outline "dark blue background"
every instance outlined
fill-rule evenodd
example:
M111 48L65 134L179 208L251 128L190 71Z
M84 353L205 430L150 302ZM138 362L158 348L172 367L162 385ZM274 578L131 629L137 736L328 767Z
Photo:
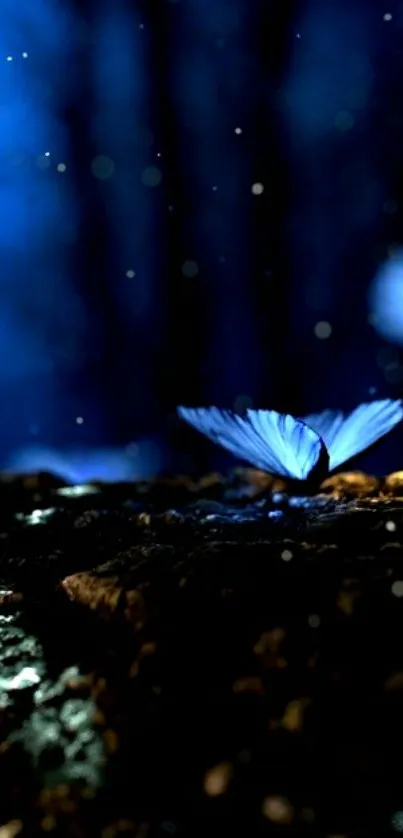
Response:
M248 0L18 0L2 0L0 39L0 466L21 468L54 467L76 481L95 474L113 478L181 468L205 468L222 462L220 453L177 423L174 412L176 403L274 407L298 414L331 406L347 408L376 396L401 396L403 388L399 333L392 347L378 334L368 292L379 268L402 240L403 80L403 6L397 2ZM398 432L363 464L381 470L403 467L402 435ZM321 340L314 328L323 321L331 325L331 336ZM264 187L259 195L251 189L256 182Z

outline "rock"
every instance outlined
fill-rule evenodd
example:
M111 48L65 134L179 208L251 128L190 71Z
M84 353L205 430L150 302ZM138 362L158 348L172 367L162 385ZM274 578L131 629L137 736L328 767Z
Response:
M202 834L283 834L315 836L320 828L326 835L386 835L399 819L400 772L390 755L403 749L403 574L403 501L388 482L354 472L328 479L317 496L289 496L291 487L250 469L233 475L148 481L136 484L97 485L93 491L48 487L41 503L23 483L3 485L4 504L0 505L0 575L4 584L0 594L0 773L3 793L0 800L0 829L16 822L27 835L133 835L143 838L170 833L197 838Z

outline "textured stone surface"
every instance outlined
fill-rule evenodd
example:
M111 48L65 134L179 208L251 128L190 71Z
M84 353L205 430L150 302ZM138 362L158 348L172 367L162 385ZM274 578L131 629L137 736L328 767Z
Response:
M121 836L290 835L394 835L403 828L403 799L399 763L403 742L403 485L399 473L380 480L357 473L331 477L317 497L288 497L285 484L249 470L238 470L227 478L211 474L197 482L184 477L116 486L66 487L49 475L0 481L0 778L0 835Z

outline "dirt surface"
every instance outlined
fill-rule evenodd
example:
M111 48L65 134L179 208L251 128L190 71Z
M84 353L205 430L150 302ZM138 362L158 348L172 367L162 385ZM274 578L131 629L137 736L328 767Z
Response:
M131 484L67 487L51 475L0 479L0 838L43 835L153 838L157 836L261 836L270 835L383 836L403 832L403 788L400 765L403 736L403 472L381 480L358 473L332 477L315 497L289 494L290 487L253 470L238 470L229 476L209 475L199 481L184 477Z

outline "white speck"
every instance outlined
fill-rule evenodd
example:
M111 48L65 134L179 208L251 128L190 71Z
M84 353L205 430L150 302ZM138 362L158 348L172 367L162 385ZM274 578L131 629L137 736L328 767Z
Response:
M59 163L57 166L57 171L61 173L64 173L67 169L67 167L65 163Z
M212 191L216 192L218 189L219 188L215 185L213 185L212 190Z
M391 13L386 13L383 15L383 19L385 22L389 22L391 21L393 16L392 15Z
M168 211L171 212L175 209L174 208L173 205L169 205L168 207Z
M22 54L22 58L25 59L27 59L29 57L27 52L23 52Z
M315 324L314 330L315 336L320 339L325 339L329 338L332 333L332 329L331 324L326 321L320 321Z
M135 271L132 269L128 269L126 272L126 277L130 278L134 278L135 274Z
M162 155L161 152L157 152L157 155L155 155L159 158L161 158Z
M319 627L321 622L320 618L317 614L313 614L309 616L308 621L310 627L315 629Z
M301 34L299 33L297 33L296 36L297 39L301 39Z
M291 560L293 558L293 554L290 550L286 549L281 554L281 556L282 560L287 562Z
M143 24L145 23L140 23L139 25L139 29L143 30L145 25Z
M254 195L260 195L262 194L264 190L264 185L261 183L257 182L252 185L252 189L251 190Z
M385 527L389 532L393 532L396 531L396 526L395 522L390 520L386 522Z
M399 580L398 580L393 583L392 588L392 594L398 598L402 598L403 596L403 581Z
M76 422L78 425L82 425L84 422L84 421L83 417L79 416L76 418Z
M9 55L8 55L6 59L8 63L9 62L12 62L13 60L13 56Z
M242 133L242 128L238 127L235 128L235 132L237 135L241 135Z

